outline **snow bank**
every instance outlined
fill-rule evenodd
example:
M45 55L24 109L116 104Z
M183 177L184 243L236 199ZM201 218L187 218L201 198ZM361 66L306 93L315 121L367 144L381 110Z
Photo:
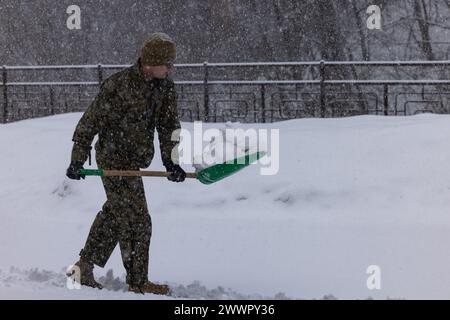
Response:
M257 164L213 185L203 185L194 179L178 185L161 178L144 178L154 228L150 253L150 279L176 287L180 298L261 297L318 298L331 294L339 298L450 298L450 249L450 169L450 116L429 114L410 117L363 116L337 119L302 119L270 124L257 124L258 128L280 129L280 169L277 175L261 176ZM106 198L99 178L91 177L79 182L65 179L64 174L69 162L72 133L81 114L75 113L0 125L0 164L2 169L0 191L0 298L142 298L124 291L123 270L117 249L104 269L96 268L97 277L110 286L110 290L67 290L62 271L76 260L94 218ZM381 271L381 290L369 290L366 285L369 265L378 265ZM158 153L149 169L163 169ZM224 128L224 124L204 124L206 128ZM143 298L158 299L165 297L149 295ZM183 123L184 128L191 130L193 124ZM120 276L107 275L110 269Z

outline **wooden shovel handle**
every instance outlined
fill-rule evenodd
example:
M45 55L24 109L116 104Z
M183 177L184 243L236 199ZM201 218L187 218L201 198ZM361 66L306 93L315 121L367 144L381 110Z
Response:
M162 177L166 177L170 175L171 174L170 172L160 171L145 171L123 170L103 170L103 175L106 176L147 176ZM194 172L187 172L186 174L186 178L197 178L197 174Z

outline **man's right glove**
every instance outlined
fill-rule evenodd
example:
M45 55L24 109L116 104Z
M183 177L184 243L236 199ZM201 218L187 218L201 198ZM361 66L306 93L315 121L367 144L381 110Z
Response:
M70 165L66 172L66 176L71 179L78 180L80 180L80 178L85 179L85 175L77 173L80 169L84 169L82 163L77 161L72 161L70 164Z

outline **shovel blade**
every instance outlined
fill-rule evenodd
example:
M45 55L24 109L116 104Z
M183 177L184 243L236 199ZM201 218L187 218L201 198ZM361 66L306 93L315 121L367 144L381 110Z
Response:
M211 184L221 180L237 172L266 155L267 152L261 151L255 153L249 154L221 164L214 165L210 167L200 170L197 174L197 178L201 183L206 184Z

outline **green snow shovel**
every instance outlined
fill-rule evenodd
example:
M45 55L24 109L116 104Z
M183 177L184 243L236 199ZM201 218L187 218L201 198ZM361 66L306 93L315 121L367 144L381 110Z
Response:
M262 151L251 154L248 154L242 157L209 167L203 169L197 172L190 172L186 173L186 178L194 178L205 184L211 184L223 179L235 173L266 155L266 152ZM81 169L78 173L88 176L145 176L166 177L170 175L170 172L158 171L141 171L119 170L88 169L87 169Z

